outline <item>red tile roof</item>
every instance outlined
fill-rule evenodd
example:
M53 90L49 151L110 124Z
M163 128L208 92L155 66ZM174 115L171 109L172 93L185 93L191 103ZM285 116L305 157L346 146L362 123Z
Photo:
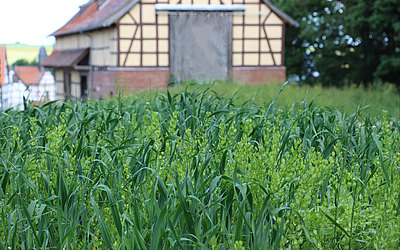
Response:
M47 57L41 65L42 66L46 67L63 68L70 68L74 66L80 62L89 52L89 48L85 48L81 49L58 50L53 51L51 55Z
M0 46L0 86L4 85L5 77L6 62L6 46Z
M64 26L52 34L54 36L60 36L108 27L115 23L140 1L138 0L90 0L87 4L80 6L81 10ZM267 6L287 23L291 25L298 26L298 23L285 13L276 7L268 0L262 0Z
M40 81L45 71L40 71L38 66L17 66L13 68L15 72L19 78L25 85L38 84Z
M88 3L80 7L81 9L68 23L58 30L51 35L58 36L65 35L102 28L109 27L130 10L135 4L139 2L138 0L133 1L131 0L90 0Z

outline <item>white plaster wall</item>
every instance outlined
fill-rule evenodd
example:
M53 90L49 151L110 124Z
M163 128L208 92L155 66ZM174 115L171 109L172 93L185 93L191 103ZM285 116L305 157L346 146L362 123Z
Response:
M26 95L28 100L37 102L46 101L52 101L56 99L56 92L55 79L51 72L50 71L46 71L44 75L42 77L38 85L31 85L28 87Z
M26 88L25 84L24 84L20 81L17 82L8 84L3 86L1 90L2 98L2 109L5 110L10 108L14 108L20 110L24 109L23 108L23 100Z
M8 65L7 60L5 66L4 79L4 83L2 84L9 84L10 82L10 73L8 69Z
M55 79L50 71L46 71L41 80L39 84L27 86L21 81L11 83L9 82L3 86L0 91L1 97L0 108L4 110L11 108L14 108L18 110L23 110L23 98L25 97L27 100L36 102L47 101L51 101L56 100L56 90ZM15 74L12 69L8 74L8 80L12 80Z

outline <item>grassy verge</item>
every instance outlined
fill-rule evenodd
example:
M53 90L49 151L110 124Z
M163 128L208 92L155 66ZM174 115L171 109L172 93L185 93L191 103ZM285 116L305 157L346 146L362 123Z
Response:
M390 84L374 86L369 88L359 87L353 87L335 88L337 87L324 88L320 86L298 86L293 84L289 84L277 99L276 102L278 106L289 106L298 101L306 100L309 102L314 101L314 104L319 107L329 107L336 109L345 114L351 114L362 108L366 108L361 114L361 116L375 116L380 115L385 110L389 116L400 120L400 95L396 90L394 86ZM250 100L257 105L265 105L272 101L276 94L282 86L282 84L261 84L253 86L245 85L229 82L219 82L211 85L187 84L170 88L171 93L177 93L186 89L191 90L204 90L210 88L220 96L225 97L234 97L239 105ZM150 94L150 91L145 91L134 96L141 96Z

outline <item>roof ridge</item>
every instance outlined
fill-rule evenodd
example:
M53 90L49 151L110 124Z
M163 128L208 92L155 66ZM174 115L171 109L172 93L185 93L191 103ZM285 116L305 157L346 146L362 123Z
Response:
M25 85L38 84L43 75L44 75L45 71L40 70L39 66L23 65L19 65L14 67L14 71L17 76Z
M135 6L141 0L90 0L89 2L81 6L81 10L77 13L62 27L50 35L56 36L60 36L79 33L104 28L109 27L112 25ZM284 12L275 6L268 0L261 0L261 2L265 4L286 23L290 25L296 26L300 25L297 22Z
M73 34L108 27L112 25L120 18L136 5L140 0L102 0L100 7L99 4L100 4L99 0L90 0L89 2L81 6L81 10L77 13L62 27L51 34L51 35L55 36L59 36Z

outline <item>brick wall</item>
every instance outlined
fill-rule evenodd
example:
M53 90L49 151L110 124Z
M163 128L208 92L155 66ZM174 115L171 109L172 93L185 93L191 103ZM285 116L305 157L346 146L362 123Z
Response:
M107 98L113 95L115 95L120 91L125 94L146 89L159 89L166 88L169 81L169 70L146 70L124 71L115 71L111 71L93 72L93 83L94 87L93 90L95 97L100 98Z
M169 70L165 69L159 70L160 69L148 70L141 69L139 70L132 70L98 71L93 73L93 93L96 98L107 98L115 95L120 91L125 94L146 89L159 89L166 88L169 81ZM286 67L275 67L271 68L233 68L233 80L245 83L252 85L258 83L285 82L286 80Z
M284 83L286 80L286 67L273 67L269 68L233 68L233 79L237 81L251 85L262 83Z

